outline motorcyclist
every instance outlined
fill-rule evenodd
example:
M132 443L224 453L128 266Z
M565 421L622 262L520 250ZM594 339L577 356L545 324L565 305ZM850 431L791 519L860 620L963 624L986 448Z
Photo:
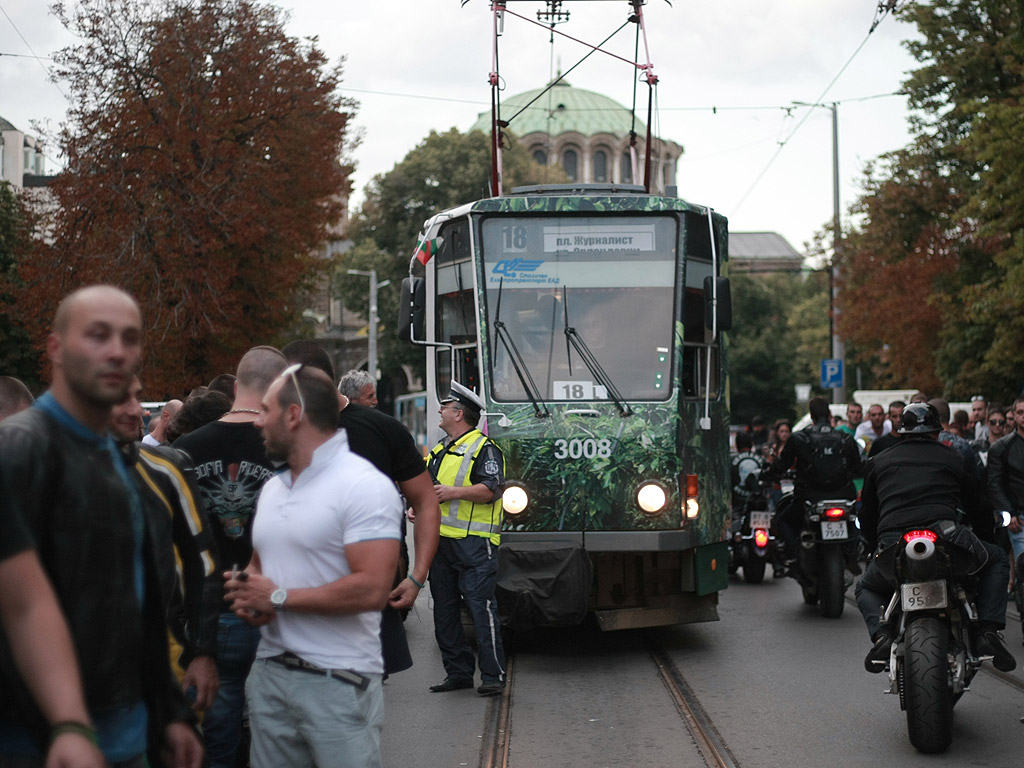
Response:
M1005 624L1009 567L1005 551L978 536L991 538L994 529L992 516L982 502L981 490L960 453L937 440L941 427L937 410L928 403L913 403L904 409L898 444L869 460L861 500L860 520L862 533L872 550L879 552L896 543L905 531L951 519L960 524L955 534L980 564L977 603L979 621L975 649L982 656L992 655L995 668L1005 671L1015 669L1016 661L1004 644L999 633ZM881 608L891 600L896 585L884 577L875 557L856 586L856 599L874 644L864 661L869 672L881 672L887 665L895 631L880 621Z
M809 403L809 411L812 421L811 425L792 434L780 454L762 476L765 480L776 480L795 465L794 491L791 505L782 507L775 519L779 532L785 544L785 566L794 568L800 530L803 523L805 503L836 499L854 500L857 496L853 478L861 474L863 465L859 446L851 435L832 427L829 405L823 397L815 397ZM856 573L860 571L852 552L847 559L848 566Z

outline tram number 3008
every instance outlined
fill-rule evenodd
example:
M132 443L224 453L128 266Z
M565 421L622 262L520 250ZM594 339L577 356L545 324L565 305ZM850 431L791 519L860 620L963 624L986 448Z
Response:
M607 458L612 455L612 441L608 439L556 439L555 444L555 455L556 459Z

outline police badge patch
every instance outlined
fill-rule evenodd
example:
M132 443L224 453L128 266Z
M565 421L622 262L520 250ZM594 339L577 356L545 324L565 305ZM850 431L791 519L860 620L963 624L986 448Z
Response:
M500 469L497 461L493 459L489 459L484 463L483 468L485 473L493 476L498 474Z

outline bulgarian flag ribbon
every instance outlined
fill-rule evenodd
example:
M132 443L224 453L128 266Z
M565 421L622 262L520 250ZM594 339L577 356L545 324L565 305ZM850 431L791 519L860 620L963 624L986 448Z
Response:
M436 249L433 241L421 235L418 240L414 256L421 264L425 265L434 254Z

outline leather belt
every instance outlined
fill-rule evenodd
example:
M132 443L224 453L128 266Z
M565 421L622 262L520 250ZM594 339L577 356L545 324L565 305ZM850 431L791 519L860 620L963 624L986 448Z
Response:
M350 670L338 669L325 669L313 664L290 652L286 652L276 656L268 657L267 660L289 668L330 677L352 685L361 690L366 690L370 682L370 678Z

